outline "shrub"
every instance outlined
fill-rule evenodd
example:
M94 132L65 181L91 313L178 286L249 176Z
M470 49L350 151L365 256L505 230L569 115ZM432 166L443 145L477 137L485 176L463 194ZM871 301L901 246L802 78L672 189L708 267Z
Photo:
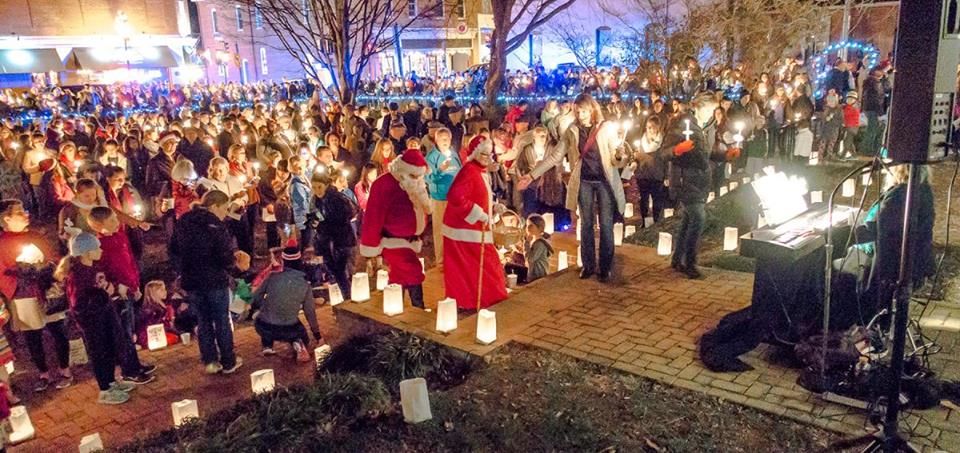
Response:
M426 340L409 333L392 330L386 333L369 336L354 336L333 350L318 367L318 379L327 373L357 373L373 375L381 379L392 392L397 392L400 380L419 377L425 377L433 388L446 388L460 383L473 368L474 361L432 341Z
M257 451L301 451L305 445L334 445L339 437L349 435L348 428L362 419L375 417L392 409L392 401L382 382L370 377L353 374L326 374L310 385L279 389L241 402L234 406L199 420L192 421L178 428L161 432L146 439L135 441L119 450L131 452L179 451L213 452L232 451L236 452Z

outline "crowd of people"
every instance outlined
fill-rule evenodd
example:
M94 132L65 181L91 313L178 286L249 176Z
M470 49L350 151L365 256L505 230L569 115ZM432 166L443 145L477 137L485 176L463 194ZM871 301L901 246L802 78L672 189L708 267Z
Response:
M150 382L157 367L140 361L137 350L150 347L149 326L163 325L167 343L195 334L207 374L232 374L244 363L233 351L232 324L257 312L254 323L266 355L275 355L274 342L288 342L297 361L309 362L310 341L323 341L312 304L317 288L329 299L335 289L349 300L355 270L389 268L389 281L403 287L413 306L423 308L423 244L432 243L433 261L444 265L445 291L464 311L487 307L507 298L504 264L524 269L524 282L545 276L553 249L543 214L554 213L559 225L577 225L582 236L581 277L609 281L614 261L613 224L623 219L626 202L636 203L642 217L660 221L666 208L679 206L682 218L672 265L689 278L699 278L697 255L707 198L737 172L756 173L773 158L804 166L811 161L878 152L889 67L874 67L860 84L842 61L826 76L820 100L806 74L793 69L760 74L747 81L735 68L660 92L654 88L625 102L618 94L634 82L616 69L605 75L610 98L601 105L576 71L510 75L508 87L538 93L581 93L576 97L510 104L504 118L490 118L478 104L460 103L456 83L442 101L346 105L321 101L310 84L297 83L177 87L160 84L83 87L77 91L48 87L0 95L0 227L0 292L5 303L0 318L24 337L38 374L35 392L72 385L66 320L73 319L81 331L100 392L97 402L114 405L128 400L132 387ZM159 238L166 243L177 278L142 281L145 242ZM508 209L517 212L525 228L504 257L504 244L495 244L493 231ZM44 330L54 339L57 369L51 371L43 344ZM48 120L23 117L30 108L52 111ZM12 361L9 344L0 340L0 362ZM722 81L735 73L736 84ZM303 309L308 327L297 317Z

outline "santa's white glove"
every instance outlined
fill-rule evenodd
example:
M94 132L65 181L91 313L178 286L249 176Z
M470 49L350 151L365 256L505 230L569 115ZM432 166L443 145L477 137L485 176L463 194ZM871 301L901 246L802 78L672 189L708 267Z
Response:
M485 225L486 225L490 223L490 216L484 213L478 215L478 223Z

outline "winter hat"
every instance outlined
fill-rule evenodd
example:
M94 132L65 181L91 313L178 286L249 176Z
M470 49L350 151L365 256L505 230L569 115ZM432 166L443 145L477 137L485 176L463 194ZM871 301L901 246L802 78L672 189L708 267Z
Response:
M858 93L854 91L852 91L847 94L846 98L848 101L851 100L857 101L859 98Z
M88 252L95 250L100 247L100 241L92 234L86 232L82 232L71 238L69 242L70 256L75 257L81 256Z
M492 154L493 149L491 140L482 135L478 135L471 140L467 147L466 152L468 160L473 160L482 152L486 152Z
M172 141L178 141L179 139L176 133L172 132L173 131L169 131L162 134L159 139L158 142L159 145L162 146L167 142Z
M282 261L298 261L302 258L301 252L297 244L297 239L291 238L287 243L283 249L281 255Z
M426 161L418 149L408 149L402 153L399 157L390 162L389 167L390 172L394 174L398 174L409 175L407 174L425 175L428 169Z

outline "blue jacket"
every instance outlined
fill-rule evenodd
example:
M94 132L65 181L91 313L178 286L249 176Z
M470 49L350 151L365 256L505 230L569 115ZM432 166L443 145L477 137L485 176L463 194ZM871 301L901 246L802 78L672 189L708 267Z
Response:
M457 152L452 151L450 157L450 166L444 171L440 170L440 166L448 158L435 148L428 153L426 159L429 171L425 178L429 194L432 199L440 201L446 201L448 191L455 177L462 167L462 163Z
M297 228L301 230L305 228L307 217L310 211L310 206L311 190L310 185L304 176L300 175L294 175L291 177L289 190L294 222Z

